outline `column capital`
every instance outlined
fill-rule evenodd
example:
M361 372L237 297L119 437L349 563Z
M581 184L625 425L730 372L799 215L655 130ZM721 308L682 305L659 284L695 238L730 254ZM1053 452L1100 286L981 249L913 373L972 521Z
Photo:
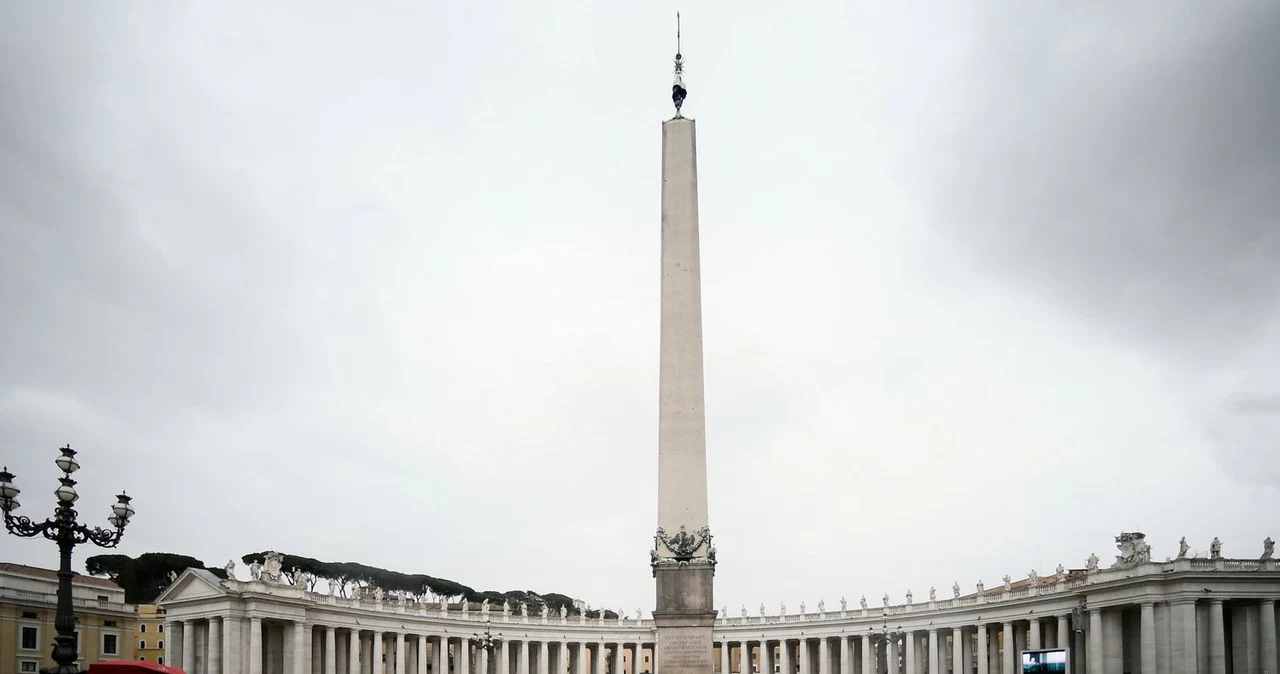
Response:
M1154 609L1155 603L1154 601L1145 601L1140 603L1140 609Z
M1222 598L1213 597L1209 599L1209 603L1211 606L1218 605L1222 605L1224 601Z

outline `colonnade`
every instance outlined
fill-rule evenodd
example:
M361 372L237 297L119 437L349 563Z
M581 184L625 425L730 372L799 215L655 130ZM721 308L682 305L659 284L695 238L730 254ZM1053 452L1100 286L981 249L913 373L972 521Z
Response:
M654 646L651 641L584 640L504 637L488 649L474 645L469 636L313 624L305 621L258 618L211 617L202 619L172 620L167 622L166 663L180 666L187 674L601 674L651 672Z
M808 624L804 636L767 635L734 639L731 634L717 634L717 671L721 674L1013 674L1020 672L1019 651L1062 648L1070 650L1071 674L1272 674L1279 671L1276 603L1274 599L1214 600L1187 599L1090 608L1080 611L996 622L897 628L886 620L884 626L858 634L837 623L837 634L823 634L823 626Z

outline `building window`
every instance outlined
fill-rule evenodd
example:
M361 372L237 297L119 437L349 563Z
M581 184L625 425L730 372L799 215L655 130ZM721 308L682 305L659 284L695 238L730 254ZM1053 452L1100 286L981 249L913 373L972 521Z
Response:
M32 626L22 626L20 634L20 650L39 650L39 628Z
M157 627L157 632L162 633L164 632L164 625L162 624L158 624Z
M114 634L102 634L102 655L119 655L118 648L118 635Z
M22 611L22 619L29 620L38 620L39 617L37 613L32 611Z
M144 656L139 656L139 660L144 662L146 661L146 657Z
M163 656L158 656L157 659L157 663L161 665L165 664L164 663L164 659Z
M146 645L146 641L144 640L140 640L139 642L138 649L141 650L146 650L147 646Z
M146 633L147 629L147 624L145 623L141 623L140 626L140 632L142 633Z
M109 596L107 595L97 595L97 601L105 603L109 601Z
M158 640L156 648L159 649L163 649L164 647L164 641L162 640Z
M23 674L34 674L38 671L39 665L38 661L28 660L24 660L20 662L20 672Z
M112 628L118 627L117 621L111 620L104 620L103 627Z

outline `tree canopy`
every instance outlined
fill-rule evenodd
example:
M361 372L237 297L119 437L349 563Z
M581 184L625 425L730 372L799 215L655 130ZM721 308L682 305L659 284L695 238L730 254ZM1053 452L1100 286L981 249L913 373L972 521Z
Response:
M428 594L452 600L478 603L488 599L490 603L499 606L505 601L517 610L520 605L528 606L530 613L538 613L544 605L551 611L574 610L574 598L558 593L541 594L531 590L493 591L479 591L455 581L422 574L408 574L352 562L326 562L307 557L282 553L282 571L289 582L293 582L295 570L312 575L312 590L316 579L337 582L344 588L349 585L371 588L379 587L388 592L403 592L423 600ZM109 578L124 588L128 603L152 603L170 583L170 574L179 575L188 568L206 569L222 579L227 575L222 567L208 567L194 557L169 553L145 553L135 558L120 554L105 554L88 557L85 562L89 575ZM245 554L241 559L244 564L264 563L267 551ZM616 612L604 610L604 618L617 618ZM587 611L587 617L600 617L600 611Z
M179 575L188 568L206 569L221 577L225 577L225 571L220 568L208 568L199 560L193 557L169 553L145 553L135 558L119 554L105 554L88 557L85 561L87 573L93 576L105 576L125 589L125 601L129 603L142 604L152 603L170 583L170 574Z

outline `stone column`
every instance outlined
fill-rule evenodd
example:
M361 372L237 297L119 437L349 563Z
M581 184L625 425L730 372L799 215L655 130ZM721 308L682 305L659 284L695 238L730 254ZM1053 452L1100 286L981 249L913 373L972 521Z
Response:
M183 670L188 674L196 674L195 669L196 664L195 639L195 630L194 621L186 621L182 623L182 652L181 656Z
M977 643L976 647L977 651L977 674L990 674L989 669L989 655L988 630L987 625L983 624L977 626Z
M1029 620L1029 637L1028 650L1037 650L1041 649L1041 624L1039 618L1033 618Z
M323 653L323 663L322 674L337 674L337 649L336 628L332 626L326 626L324 634Z
M789 642L784 639L780 641L780 650L779 654L781 674L794 674L794 667L792 663Z
M395 635L395 658L394 662L395 670L395 674L406 674L406 661L405 634L398 631Z
M470 663L470 645L466 639L459 639L458 648L458 654L456 657L456 662L457 674L470 674L471 670Z
M720 643L720 661L719 674L728 674L730 667L729 642L722 640Z
M1260 617L1259 623L1260 627L1261 651L1261 670L1266 674L1272 674L1280 670L1280 662L1278 662L1277 644L1276 613L1275 601L1271 599L1261 600L1259 605Z
M360 646L361 646L360 633L359 629L353 629L349 631L348 644L348 668L346 674L360 674L361 659Z
M833 674L830 670L831 654L828 638L824 637L819 639L818 674ZM750 649L744 641L744 662L749 663L749 658L745 657ZM740 669L744 674L750 674L747 665L743 664Z
M967 670L964 666L963 635L963 629L955 626L952 630L952 673L959 674Z
M1002 626L1002 674L1013 674L1015 671L1017 652L1015 641L1014 631L1012 622L1004 622ZM1100 666L1097 670L1091 670L1090 674L1101 674Z
M871 640L868 635L860 635L860 642L862 653L861 661L862 667L860 674L871 674L875 671L873 663L873 659L874 653Z
M761 674L773 674L773 656L772 647L767 640L762 640L760 648L760 670ZM847 637L842 637L842 639L847 647ZM852 671L843 674L852 674Z
M929 674L941 674L941 667L939 659L940 651L938 641L938 630L932 627L928 632L928 648Z
M435 664L435 674L449 674L450 667L449 656L449 641L448 637L442 635L436 637Z
M611 670L613 674L623 674L625 666L624 661L625 643L618 642L613 644L612 653L613 664ZM523 672L519 672L516 674L528 674Z
M297 621L293 623L293 633L292 637L293 653L292 674L309 674L307 667L308 646L306 642L305 625L303 621Z
M1221 599L1210 599L1209 604L1209 639L1208 643L1209 659L1209 674L1226 674L1223 603Z
M371 674L384 674L384 636L382 632L376 630L371 634L370 651Z
M258 617L250 617L250 631L249 664L248 670L249 674L263 674L263 628L262 619Z
M849 636L842 635L840 637L840 674L853 674L852 649ZM761 674L772 674L772 672L765 669L764 664L765 642L762 641Z
M223 648L222 644L223 618L210 618L208 622L207 661L206 674L222 674L222 662Z
M1101 609L1092 609L1089 614L1088 637L1088 661L1087 670L1088 674L1103 674L1104 648L1102 613Z
M538 651L537 674L550 674L550 662L549 643L546 641L540 641ZM639 658L639 651L637 651L637 658ZM638 665L638 660L634 663ZM637 674L640 670L636 670Z
M529 668L530 654L530 650L529 641L526 639L519 642L517 653L516 674L530 674ZM622 671L619 666L618 671Z
M428 640L426 635L418 635L417 640L416 658L418 674L428 674Z
M1069 614L1057 616L1056 621L1057 631L1055 645L1056 648L1064 649L1071 648L1070 639L1070 626L1069 622L1070 618Z
M1140 604L1140 674L1156 674L1156 639L1154 603L1149 602Z
M918 640L916 634L911 631L907 631L904 637L904 658L906 674L919 674L919 665L917 661Z
M222 665L224 674L241 674L243 654L242 629L243 621L237 617L228 617L223 619L223 652Z

